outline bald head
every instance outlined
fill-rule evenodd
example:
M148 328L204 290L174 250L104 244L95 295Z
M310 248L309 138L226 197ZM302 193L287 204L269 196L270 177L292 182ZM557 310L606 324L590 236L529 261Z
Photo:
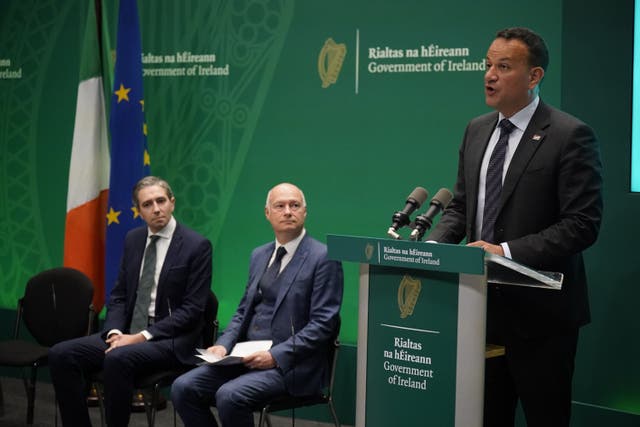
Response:
M277 191L281 190L288 189L292 191L298 191L300 194L303 206L306 207L306 200L303 192L298 187L293 184L289 183L280 183L269 190L266 200L265 204L265 208L269 208L270 200L272 193L275 189Z
M303 192L295 185L288 183L282 183L273 187L268 193L265 208L265 215L267 219L271 224L277 239L282 245L298 237L303 230L307 212L306 207L306 201Z

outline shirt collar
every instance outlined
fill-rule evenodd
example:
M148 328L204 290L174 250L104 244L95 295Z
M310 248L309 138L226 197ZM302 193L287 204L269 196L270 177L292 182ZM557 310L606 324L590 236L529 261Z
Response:
M174 217L172 216L170 220L165 227L160 230L156 233L152 233L150 229L148 227L148 233L147 238L154 234L162 238L167 239L171 239L173 234L175 231L177 224L177 223Z
M275 245L274 254L280 246L284 246L287 252L287 255L292 256L295 252L301 241L304 237L306 233L306 231L303 227L303 229L299 236L285 244L284 245L278 242L276 238L275 243Z
M536 95L532 102L519 111L509 118L509 121L519 129L520 131L524 132L537 108L539 103L539 97L540 96ZM499 124L505 116L501 113L499 113L498 122Z

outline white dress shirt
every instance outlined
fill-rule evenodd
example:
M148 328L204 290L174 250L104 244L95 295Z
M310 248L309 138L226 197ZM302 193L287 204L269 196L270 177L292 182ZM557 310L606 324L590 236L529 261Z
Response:
M508 119L515 127L509 136L508 144L505 155L502 179L503 183L507 173L510 163L526 129L539 103L539 98L537 95L534 100L524 108L516 113ZM504 117L503 113L499 113L498 122L491 136L485 152L481 166L478 187L478 194L477 209L475 221L475 226L476 234L472 239L477 240L481 237L485 201L486 181L486 177L489 161L500 135L500 129L499 124ZM503 248L506 257L510 258L512 257L507 243L500 243Z

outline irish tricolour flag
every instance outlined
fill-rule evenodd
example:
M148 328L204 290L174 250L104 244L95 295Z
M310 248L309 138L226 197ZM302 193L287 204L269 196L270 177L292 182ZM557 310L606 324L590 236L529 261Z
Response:
M90 277L94 285L94 307L99 312L104 304L105 236L110 164L100 52L99 38L94 1L90 1L83 46L78 91L68 187L64 250L64 265L78 269Z

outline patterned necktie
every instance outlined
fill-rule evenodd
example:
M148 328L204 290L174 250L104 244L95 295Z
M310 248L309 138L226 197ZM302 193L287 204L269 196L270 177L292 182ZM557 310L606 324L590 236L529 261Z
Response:
M148 326L149 308L151 297L151 292L155 283L156 255L156 243L159 238L159 235L151 235L149 243L145 251L142 273L139 281L136 300L130 329L130 333L134 334L143 330Z
M270 287L275 281L280 271L282 259L287 252L284 246L281 246L277 249L275 258L273 262L267 269L260 280L259 287L260 294L267 292Z
M491 243L494 243L495 238L494 233L494 227L500 203L502 188L503 171L506 151L510 133L516 128L508 119L504 119L499 123L500 131L499 139L491 155L487 171L485 190L485 201L481 236L481 240Z

